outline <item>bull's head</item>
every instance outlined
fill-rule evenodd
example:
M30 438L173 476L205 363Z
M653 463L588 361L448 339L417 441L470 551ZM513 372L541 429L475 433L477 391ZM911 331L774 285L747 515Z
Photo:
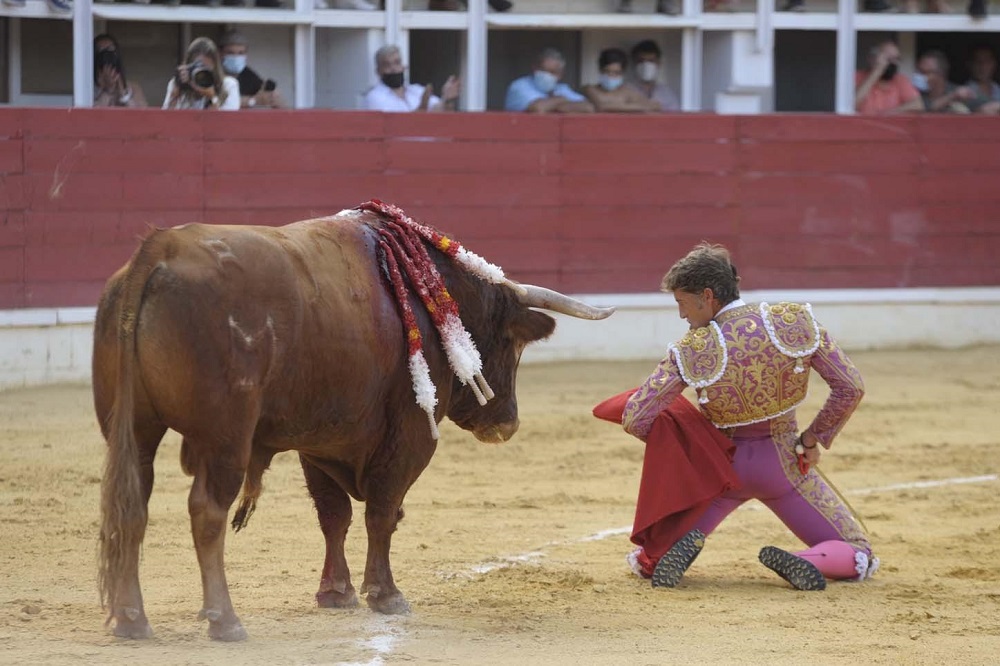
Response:
M594 307L555 291L530 285L511 285L514 287L491 287L484 296L483 311L474 323L463 309L463 319L473 336L483 360L483 373L495 396L482 406L471 389L455 382L447 416L463 429L471 431L479 441L494 443L506 441L516 433L519 423L515 388L517 371L522 352L529 343L547 338L555 329L555 319L531 308L536 307L584 319L597 320L610 316L616 309Z

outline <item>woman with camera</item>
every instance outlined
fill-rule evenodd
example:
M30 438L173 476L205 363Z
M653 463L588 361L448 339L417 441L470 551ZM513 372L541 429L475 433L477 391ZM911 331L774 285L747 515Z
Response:
M178 67L175 76L169 81L162 109L204 109L239 110L240 106L239 84L235 78L225 75L221 67L221 59L215 43L210 38L200 37L192 41L186 52L184 63Z
M94 38L94 80L95 84L94 107L129 107L133 108L146 107L147 102L141 87L136 83L127 80L121 58L118 42L109 34L101 34Z

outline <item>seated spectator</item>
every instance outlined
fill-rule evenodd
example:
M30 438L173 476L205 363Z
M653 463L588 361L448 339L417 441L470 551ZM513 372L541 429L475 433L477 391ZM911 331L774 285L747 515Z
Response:
M169 81L162 109L201 109L240 110L239 84L235 78L224 74L218 50L214 42L207 37L199 37L192 41L186 52L183 65L178 66L175 75Z
M387 45L380 48L375 55L376 72L380 81L365 94L365 108L372 111L395 112L452 111L456 110L460 91L460 83L457 77L453 75L449 77L442 88L442 98L433 95L433 86L429 84L425 86L405 82L405 70L399 48L393 45Z
M64 14L72 13L73 9L73 5L72 0L46 0L51 11ZM14 8L22 8L26 7L26 0L3 0L3 5Z
M659 82L659 78L662 68L662 54L660 48L654 40L645 40L636 44L631 51L631 58L635 79L629 83L648 99L657 102L661 111L680 111L680 102L676 94L666 85Z
M317 9L344 9L367 10L375 10L379 9L378 5L368 0L314 0L314 7Z
M855 108L858 113L875 115L911 112L923 110L923 101L919 93L907 77L898 72L900 56L898 46L890 39L875 46L870 50L868 59L869 69L856 73L855 82L856 95Z
M913 76L914 87L920 92L926 111L938 113L969 113L969 108L965 103L973 97L973 92L966 86L957 86L948 80L949 63L943 52L936 50L932 50L925 53L918 59L916 72Z
M275 82L269 79L265 80L247 65L248 41L242 33L234 29L226 32L220 42L223 69L227 75L236 77L239 85L241 108L287 108L277 89Z
M987 0L970 0L967 11L970 17L974 19L982 19L987 17L988 13L988 4Z
M535 62L533 73L514 80L507 89L504 107L506 111L540 113L560 113L593 112L594 108L591 103L565 83L560 83L565 67L565 59L559 51L553 48L547 48L541 52Z
M461 11L467 6L467 0L429 0L428 5L428 9L432 11ZM512 8L512 3L508 0L488 0L489 6L497 12L505 12Z
M655 12L673 16L680 13L678 0L657 0L655 10ZM632 0L619 0L618 13L630 13L633 11L632 4Z
M610 48L603 51L599 54L600 79L599 84L585 86L582 91L584 95L594 106L597 112L624 112L628 113L657 112L661 110L660 103L647 97L635 87L625 83L624 76L628 63L628 57L622 49Z
M121 107L140 108L148 105L141 86L127 79L118 44L110 34L101 34L94 38L94 80L95 84L94 107Z
M972 77L966 84L974 94L968 102L968 106L973 112L995 114L1000 110L1000 86L995 79L997 64L996 56L990 47L983 45L973 49L968 65Z

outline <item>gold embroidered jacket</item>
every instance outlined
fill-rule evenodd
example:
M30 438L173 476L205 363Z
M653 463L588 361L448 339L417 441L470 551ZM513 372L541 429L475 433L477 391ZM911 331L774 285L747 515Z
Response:
M809 428L825 447L829 447L860 401L864 392L863 381L856 367L813 317L810 304L782 303L771 305L766 303L742 305L722 312L708 326L691 330L678 342L670 345L667 355L628 402L623 415L623 427L631 434L645 438L657 414L682 392L685 385L695 388L702 412L719 428L731 428L762 422L793 411L806 397L810 370L814 368L832 389L829 397Z

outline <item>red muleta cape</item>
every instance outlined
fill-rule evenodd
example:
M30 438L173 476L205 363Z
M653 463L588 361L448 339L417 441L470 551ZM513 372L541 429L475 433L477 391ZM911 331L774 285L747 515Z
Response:
M639 556L644 572L650 575L655 564L675 543L691 529L713 499L740 485L731 463L735 447L732 441L721 433L702 413L683 396L678 396L655 420L645 440L646 445L631 541L643 548L645 557ZM636 389L609 398L594 407L593 414L598 418L620 424L626 402Z

